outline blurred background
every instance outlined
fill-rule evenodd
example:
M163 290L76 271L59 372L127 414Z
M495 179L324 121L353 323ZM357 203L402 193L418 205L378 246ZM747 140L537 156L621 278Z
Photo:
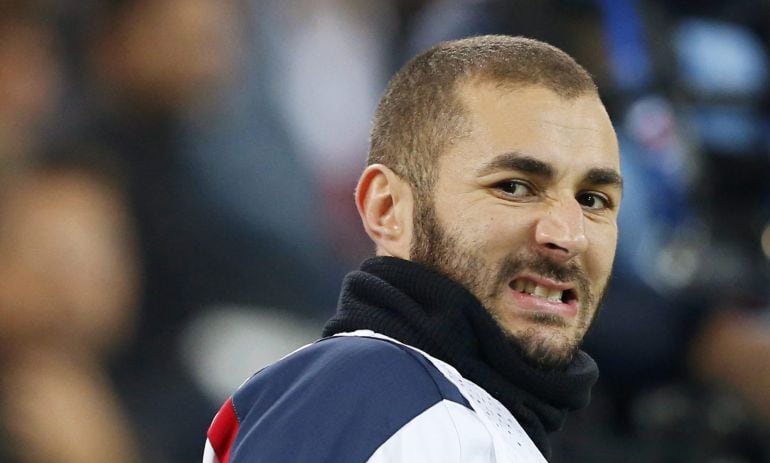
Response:
M598 0L477 1L381 0L0 0L0 461L12 463L107 462L199 462L209 422L224 399L254 371L316 337L333 311L341 277L374 251L359 224L352 199L354 184L365 163L369 125L377 100L390 75L410 57L441 40L485 33L525 35L548 41L574 55L595 77L620 135L626 191L620 219L621 235L612 290L585 347L599 362L602 373L591 407L572 416L555 441L554 462L770 462L770 66L770 2L759 0L708 1Z

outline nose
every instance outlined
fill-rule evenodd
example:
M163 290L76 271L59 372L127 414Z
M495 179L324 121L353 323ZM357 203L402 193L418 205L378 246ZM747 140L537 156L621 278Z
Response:
M537 222L535 228L535 240L540 252L557 261L567 261L585 252L588 246L588 241L585 234L583 210L579 203L573 198L557 202L551 205Z

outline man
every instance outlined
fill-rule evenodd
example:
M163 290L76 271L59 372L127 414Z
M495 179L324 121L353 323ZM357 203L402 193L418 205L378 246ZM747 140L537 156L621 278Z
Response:
M572 58L550 45L524 38L488 36L443 43L412 60L391 80L375 116L368 166L361 177L354 197L366 231L376 245L376 255L345 279L336 316L324 327L324 339L303 348L257 373L222 407L209 430L205 462L542 462L550 454L546 435L560 428L567 411L585 406L598 373L595 363L578 348L598 309L610 275L617 237L616 218L622 190L617 139L592 79Z

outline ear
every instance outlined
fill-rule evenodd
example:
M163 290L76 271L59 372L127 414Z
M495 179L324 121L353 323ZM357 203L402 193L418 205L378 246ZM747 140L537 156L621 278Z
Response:
M370 238L376 243L377 255L388 255L408 259L412 233L412 222L413 196L410 186L389 168L381 164L372 164L367 167L359 179L355 195L356 205L364 227Z

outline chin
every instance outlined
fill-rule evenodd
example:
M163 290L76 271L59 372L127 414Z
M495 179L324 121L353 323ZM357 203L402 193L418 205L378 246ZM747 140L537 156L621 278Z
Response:
M535 325L511 335L514 342L519 346L526 361L539 368L548 369L560 369L566 367L573 359L579 349L579 342L565 332L567 328L550 326Z
M494 310L488 310L497 323L507 334L510 340L518 346L525 360L530 364L541 369L561 369L567 366L572 361L579 350L582 338L578 333L580 329L571 324L561 316L557 314L541 313L512 314L508 312L504 317L505 312Z

